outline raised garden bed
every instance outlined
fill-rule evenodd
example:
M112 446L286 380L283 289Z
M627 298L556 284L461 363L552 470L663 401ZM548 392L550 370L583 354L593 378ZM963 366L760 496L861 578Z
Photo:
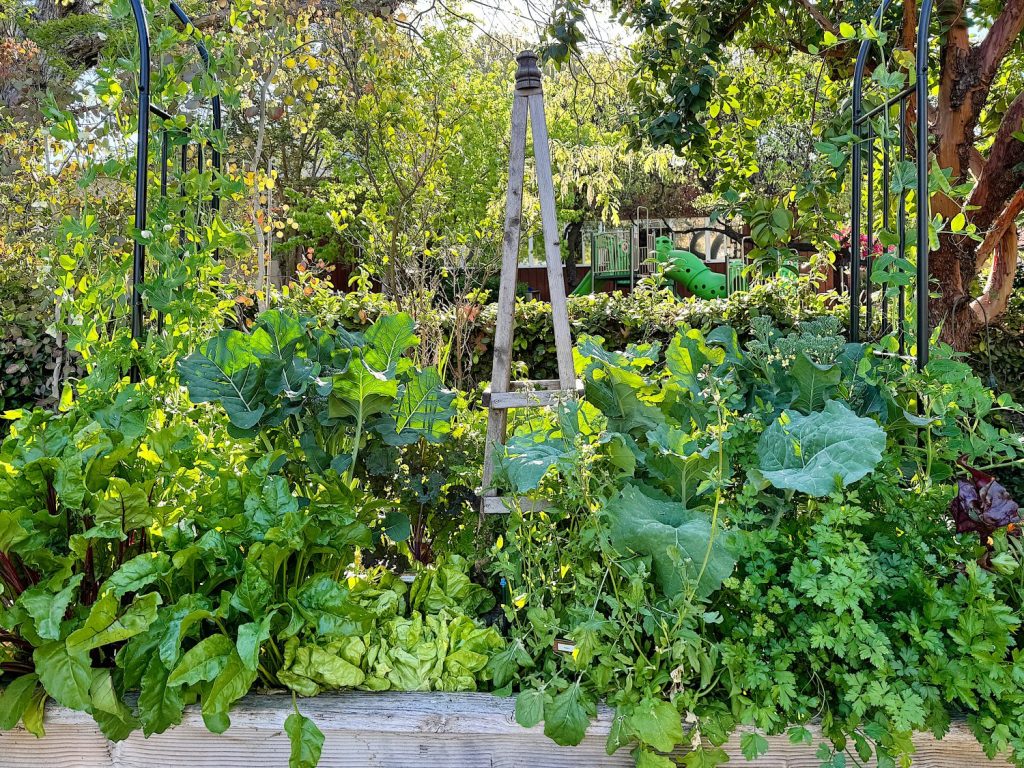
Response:
M320 764L323 768L560 768L634 765L626 749L608 757L604 743L611 723L611 712L603 709L578 747L558 747L544 736L540 727L525 729L514 723L514 699L478 694L402 693L341 693L300 701L301 712L313 719L326 736ZM89 715L58 707L47 709L45 738L39 740L22 729L0 733L0 767L5 768L154 768L158 766L277 768L288 765L290 745L281 725L293 709L290 696L256 695L244 698L231 713L232 726L223 736L207 732L197 708L189 708L181 725L148 740L138 732L123 742L112 743L104 738ZM965 725L956 723L941 741L923 735L915 738L914 768L956 768L1010 765L1004 761L989 762ZM785 735L771 738L769 753L755 761L746 763L739 749L740 733L736 733L726 748L734 763L762 768L818 768L821 762L814 754L816 746L792 745Z

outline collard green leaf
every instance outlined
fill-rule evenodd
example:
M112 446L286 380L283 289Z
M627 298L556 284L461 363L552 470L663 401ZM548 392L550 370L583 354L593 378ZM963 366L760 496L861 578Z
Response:
M496 466L497 476L506 483L509 489L517 493L524 493L536 489L547 472L554 467L567 464L574 454L571 446L567 447L563 441L557 439L539 440L533 435L518 435L509 439L496 456Z
M805 413L820 410L835 394L843 376L839 364L820 365L810 360L805 353L800 353L790 368L790 374L797 385L797 396L793 403L793 407Z
M709 514L687 510L681 503L656 500L646 495L634 486L627 486L605 506L613 545L625 554L631 552L651 557L654 577L665 596L678 597L688 590L703 598L719 588L722 582L733 570L735 559L727 547L727 534L719 530L713 538Z
M392 315L384 315L377 319L365 332L365 339L367 346L363 351L363 358L367 366L375 372L385 374L387 378L394 378L399 361L407 351L419 342L415 334L415 323L406 312Z
M430 367L417 372L403 388L395 414L396 432L400 434L408 430L420 435L432 442L439 442L451 432L451 420L455 414L452 404L456 393L444 388L443 382L436 368Z
M190 398L194 403L211 402L220 402L233 425L243 430L249 430L256 426L266 410L266 404L261 401L263 389L262 374L259 360L250 347L249 336L232 329L223 331L203 344L198 350L178 361L177 368L189 391Z
M331 417L347 417L364 424L367 418L389 409L397 396L398 390L397 381L369 368L363 360L355 360L343 374L335 377L334 389L329 402L329 413Z
M319 761L324 741L324 735L312 720L303 716L297 710L286 718L284 727L290 741L290 748L289 768L316 768Z
M829 401L823 410L806 416L795 411L786 410L762 435L758 444L759 468L764 477L777 488L796 490L814 496L825 496L835 490L838 484L845 487L869 474L881 459L886 443L886 433L873 419L857 416L845 405L837 401Z
M707 366L713 370L724 362L726 354L725 350L707 345L700 331L695 328L674 337L666 351L666 365L678 384L690 390L692 394L698 395L705 385L700 380L700 374Z

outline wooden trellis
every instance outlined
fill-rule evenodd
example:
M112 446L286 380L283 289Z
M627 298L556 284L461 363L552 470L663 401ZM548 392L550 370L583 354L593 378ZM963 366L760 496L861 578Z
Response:
M572 354L572 342L568 316L547 129L545 119L541 75L535 52L525 51L518 55L511 123L511 143L500 285L493 354L492 381L482 400L489 410L481 496L481 511L488 514L508 512L503 500L492 487L495 452L506 439L508 410L516 408L544 406L577 394L580 386L575 377ZM558 379L511 382L515 303L519 254L528 121L532 128L534 155L556 350Z

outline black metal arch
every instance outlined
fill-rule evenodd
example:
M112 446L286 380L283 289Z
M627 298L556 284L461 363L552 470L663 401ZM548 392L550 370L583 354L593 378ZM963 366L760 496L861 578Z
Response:
M136 171L134 223L136 230L140 232L146 229L147 214L149 149L150 139L150 115L154 114L165 121L171 119L172 115L151 103L151 58L149 28L143 0L129 0L135 22L140 55L138 78L139 108L137 122ZM134 245L131 306L131 330L133 339L141 338L143 331L143 312L142 289L145 277L145 245L137 239ZM162 128L160 187L161 195L167 195L168 134L167 128ZM211 99L212 127L215 132L222 129L222 113L220 95L216 94ZM205 68L209 71L211 59L208 49L200 39L193 41ZM186 28L191 26L191 20L175 1L169 3L170 10ZM223 170L220 153L215 143L211 147L211 159L216 172ZM211 200L211 207L215 212L220 210L220 198L215 187ZM187 169L187 142L182 148L180 167L182 173ZM202 145L200 145L197 159L199 170L203 169Z
M899 286L895 306L889 301L888 292L883 292L877 314L871 284L876 218L876 187L881 187L881 226L889 228L892 211L892 159L906 160L908 149L907 105L911 97L916 97L916 192L917 210L915 238L916 258L913 323L917 365L920 370L927 364L930 330L928 313L929 201L928 74L930 26L934 0L922 0L918 21L914 83L869 109L864 109L864 77L874 44L871 40L862 40L856 61L853 84L852 129L855 138L852 155L852 167L849 295L850 307L849 329L851 341L860 341L863 335L896 332L900 355L906 355L907 329L911 325L905 286ZM898 137L895 149L889 134L881 138L881 180L875 179L875 152L879 150L879 140L870 121L883 113L890 113L895 109L899 112L896 121ZM905 260L908 249L906 230L906 191L901 184L896 207L898 238L895 255ZM883 0L874 17L876 27L880 27L892 0ZM861 269L866 275L866 291L861 288ZM861 235L866 235L867 253L861 246Z

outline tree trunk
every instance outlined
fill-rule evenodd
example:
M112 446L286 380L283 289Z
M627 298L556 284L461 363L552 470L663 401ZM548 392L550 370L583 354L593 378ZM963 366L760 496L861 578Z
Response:
M575 221L567 224L565 230L567 249L567 280L570 291L578 285L579 281L577 270L577 265L582 259L582 222Z

